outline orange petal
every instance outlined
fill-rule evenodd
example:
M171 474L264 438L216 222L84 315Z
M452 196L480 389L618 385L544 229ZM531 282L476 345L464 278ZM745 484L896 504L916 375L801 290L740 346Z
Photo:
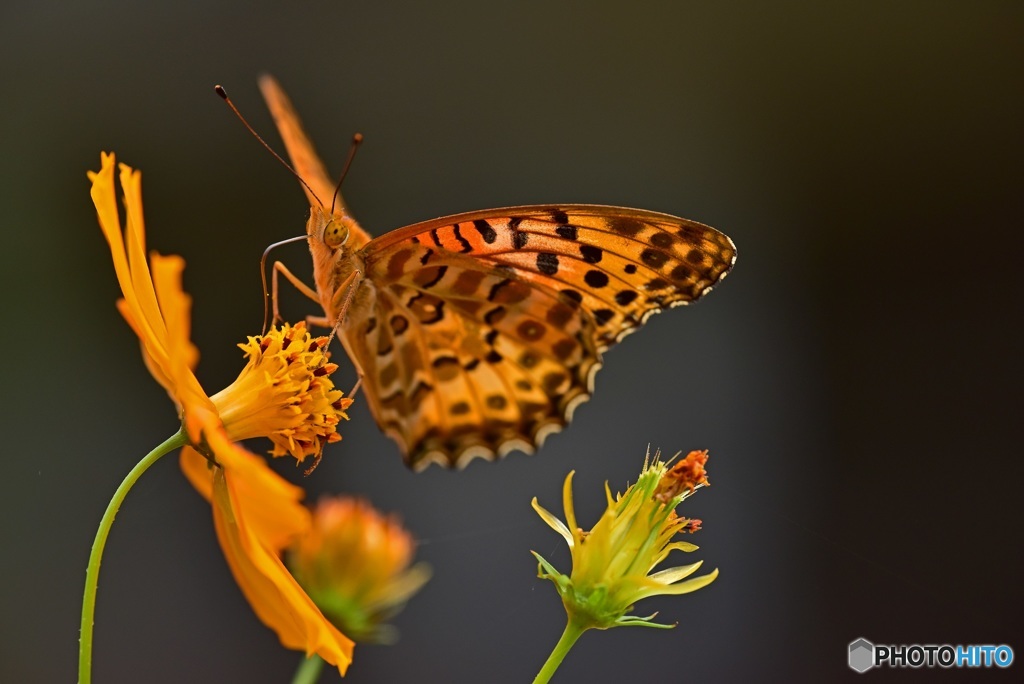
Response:
M91 195L95 205L101 229L109 245L117 279L122 291L123 299L118 302L118 308L142 343L144 359L148 369L179 405L172 373L172 360L167 349L168 337L167 324L157 300L156 290L145 256L145 234L142 214L141 175L122 163L120 177L126 210L126 227L123 234L119 217L114 176L114 154L101 154L101 170L88 174L92 184ZM186 356L194 365L195 355L194 349Z
M245 515L249 507L242 503L238 484L234 481L237 474L230 470L216 469L213 477L214 519L217 535L233 575L259 619L276 632L284 647L317 654L344 674L352 658L353 642L336 629L323 615L285 567L276 553L267 548L253 532Z
M117 203L114 175L114 154L101 154L101 170L87 174L92 182L91 196L97 211L99 223L110 248L116 275L124 297L123 314L126 309L130 316L130 322L153 361L163 370L164 379L169 375L166 370L167 356L164 347L166 332L152 293L152 283L141 282L149 279L149 271L144 262L140 265L129 258L121 228ZM122 165L122 181L128 178L128 185L124 187L125 192L138 196L137 201L125 196L126 202L130 208L129 223L129 242L143 240L145 236L130 228L141 224L141 189L137 175L133 177L131 170Z
M152 330L154 336L162 341L166 336L166 326L157 303L157 299L146 258L145 234L142 207L141 173L124 164L119 164L120 180L125 206L125 244L132 285L140 311Z
M209 444L218 461L230 475L235 494L234 504L246 522L250 530L262 543L278 552L293 542L295 538L308 532L312 523L311 512L299 503L305 494L303 489L288 482L274 472L262 458L229 441L221 431L208 434Z
M204 431L220 429L220 421L215 407L202 388L192 371L199 354L189 339L191 299L182 289L181 282L184 260L177 256L164 256L153 254L152 259L154 287L163 319L167 321L165 339L166 365L161 368L168 374L173 399L184 411L187 432L193 442L201 441ZM153 365L160 369L159 361L153 358Z

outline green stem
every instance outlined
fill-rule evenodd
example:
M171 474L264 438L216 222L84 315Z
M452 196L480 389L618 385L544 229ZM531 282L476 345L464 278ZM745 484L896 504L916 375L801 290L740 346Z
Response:
M303 658L292 680L292 684L316 684L325 661L318 654L314 654L307 658Z
M570 649L588 627L577 622L570 616L567 625L555 647L533 682L533 684L547 684Z
M79 665L79 684L90 684L94 617L99 570L105 544L115 517L128 492L143 473L165 454L188 443L188 438L182 429L158 446L139 462L127 475L115 492L102 517L93 544L88 563L83 600L80 634Z

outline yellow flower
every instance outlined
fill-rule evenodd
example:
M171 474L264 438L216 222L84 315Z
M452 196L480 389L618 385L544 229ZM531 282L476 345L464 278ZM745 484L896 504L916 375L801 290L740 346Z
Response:
M152 254L150 267L146 260L140 172L121 164L120 180L126 209L123 236L115 197L114 154L102 154L100 171L89 174L100 225L110 246L115 269L124 298L117 303L120 311L140 339L145 363L176 404L192 446L182 450L181 465L192 484L211 502L217 535L234 577L259 618L277 633L284 646L320 656L344 673L352 657L353 642L337 630L323 615L279 560L281 550L294 539L309 531L310 513L298 502L304 493L272 472L264 461L233 442L247 437L266 436L275 441L274 453L290 453L299 460L311 454L317 459L324 444L338 438L335 428L347 404L327 377L334 367L327 363L322 340L312 340L301 326L280 328L243 346L250 362L236 382L212 398L205 393L192 371L199 356L189 339L191 299L181 289L182 258Z
M367 502L348 497L322 499L314 511L312 529L292 546L287 558L295 577L334 624L360 642L394 643L397 636L395 629L382 623L401 609L409 598L420 589L430 576L427 566L421 563L409 569L414 549L413 538L394 516L384 517Z
M588 533L577 527L571 485L573 472L567 476L563 489L565 524L533 500L532 505L545 522L566 539L571 551L572 569L570 577L560 574L551 564L534 552L539 562L539 576L551 580L561 596L570 620L583 629L634 625L658 627L671 627L650 622L654 616L642 617L627 615L635 602L651 596L688 593L707 585L717 577L718 571L684 581L700 567L699 563L653 572L672 550L693 551L698 547L687 542L670 542L678 532L698 530L700 522L676 516L675 507L698 488L708 484L703 466L707 459L707 452L694 451L670 469L656 453L653 463L647 458L637 482L615 498L605 484L607 508L595 526Z
M314 468L320 459L324 445L342 439L336 430L340 418L348 419L344 411L352 402L335 389L329 377L337 368L336 364L328 363L325 348L327 337L312 338L302 322L293 327L286 324L264 336L248 338L247 343L239 345L249 362L234 382L211 398L218 411L229 438L235 441L262 436L268 436L274 444L271 456L293 455L299 463L310 455L314 456Z

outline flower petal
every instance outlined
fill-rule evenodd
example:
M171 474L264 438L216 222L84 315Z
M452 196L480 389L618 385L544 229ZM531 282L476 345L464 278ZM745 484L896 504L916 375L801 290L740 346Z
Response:
M219 463L233 474L236 496L235 504L252 532L266 545L276 551L280 551L309 529L311 522L310 512L299 503L304 494L302 489L287 482L268 467L263 459L226 440L217 432L210 432L210 445ZM215 473L208 460L190 447L182 450L180 465L185 475L203 497L212 502Z
M578 528L575 516L574 509L572 487L572 481L575 471L570 471L566 477L563 486L563 505L566 518L566 526L575 539L578 534ZM570 547L575 546L570 543Z
M120 178L126 209L126 225L123 235L117 206L113 154L102 154L100 171L88 173L92 185L91 194L102 230L110 248L115 271L124 298L118 302L118 308L142 343L144 361L156 380L165 388L179 407L183 404L181 391L194 392L205 398L197 380L189 373L181 377L176 366L181 365L190 370L195 364L198 354L188 341L190 300L180 289L180 275L184 262L178 257L153 257L153 274L146 260L144 223L142 215L141 174L122 163ZM172 353L169 331L175 331L185 342Z
M352 659L353 643L328 621L284 566L278 555L262 543L249 526L245 516L248 509L240 500L239 483L235 482L237 472L216 468L213 483L213 513L217 535L233 575L259 619L276 632L284 647L305 651L307 655L315 653L334 666L343 676Z
M199 383L191 369L195 364L198 353L189 338L191 299L183 290L180 280L185 262L179 257L153 254L152 259L154 286L162 314L168 325L164 346L167 362L167 374L170 379L172 397L183 411L186 430L193 443L200 443L212 431L220 429L221 423L216 408Z
M651 574L647 577L662 584L672 584L694 573L702 565L702 560L689 565L670 568Z
M114 178L114 154L101 154L101 171L88 173L92 185L91 194L102 230L110 248L115 271L124 299L124 305L119 307L137 334L156 367L161 371L155 376L163 384L169 376L167 355L164 347L166 330L152 294L152 284L145 283L149 276L149 271L144 261L141 265L129 258L121 228L117 205ZM124 187L126 204L132 207L133 216L129 221L129 242L134 243L145 237L136 233L142 221L135 215L141 206L141 197L132 200L127 194L141 193L138 176L131 173L131 169L122 165L122 183L127 177L128 185Z
M638 601L644 598L657 595L679 595L692 592L704 587L713 582L717 577L720 572L716 569L710 573L683 582L667 585L661 585L638 591L635 601Z
M137 298L139 308L145 320L152 328L154 334L158 339L166 337L167 327L159 308L153 282L146 259L145 233L142 209L141 172L123 163L119 165L121 186L125 205L125 243L133 290Z
M540 506L536 497L534 497L531 504L534 509L545 522L565 539L571 549L574 545L574 540L572 535L569 530L562 521L541 506Z

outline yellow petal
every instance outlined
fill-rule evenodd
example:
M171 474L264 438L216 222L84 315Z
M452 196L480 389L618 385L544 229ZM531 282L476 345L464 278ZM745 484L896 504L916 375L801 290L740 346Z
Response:
M566 525L568 529L572 534L575 539L578 535L578 527L576 521L574 510L572 488L572 481L575 471L570 471L565 480L563 486L563 506L566 518Z
M572 535L564 523L551 513L539 505L537 498L533 497L531 504L534 509L546 523L566 540L571 549L574 544L574 540Z
M697 562L689 565L666 569L649 575L649 578L662 584L671 584L691 575L701 566L702 561Z
M639 591L634 601L638 601L644 598L657 595L679 595L692 592L707 586L717 578L719 571L716 569L711 573L682 582L666 585L659 583L644 590Z

